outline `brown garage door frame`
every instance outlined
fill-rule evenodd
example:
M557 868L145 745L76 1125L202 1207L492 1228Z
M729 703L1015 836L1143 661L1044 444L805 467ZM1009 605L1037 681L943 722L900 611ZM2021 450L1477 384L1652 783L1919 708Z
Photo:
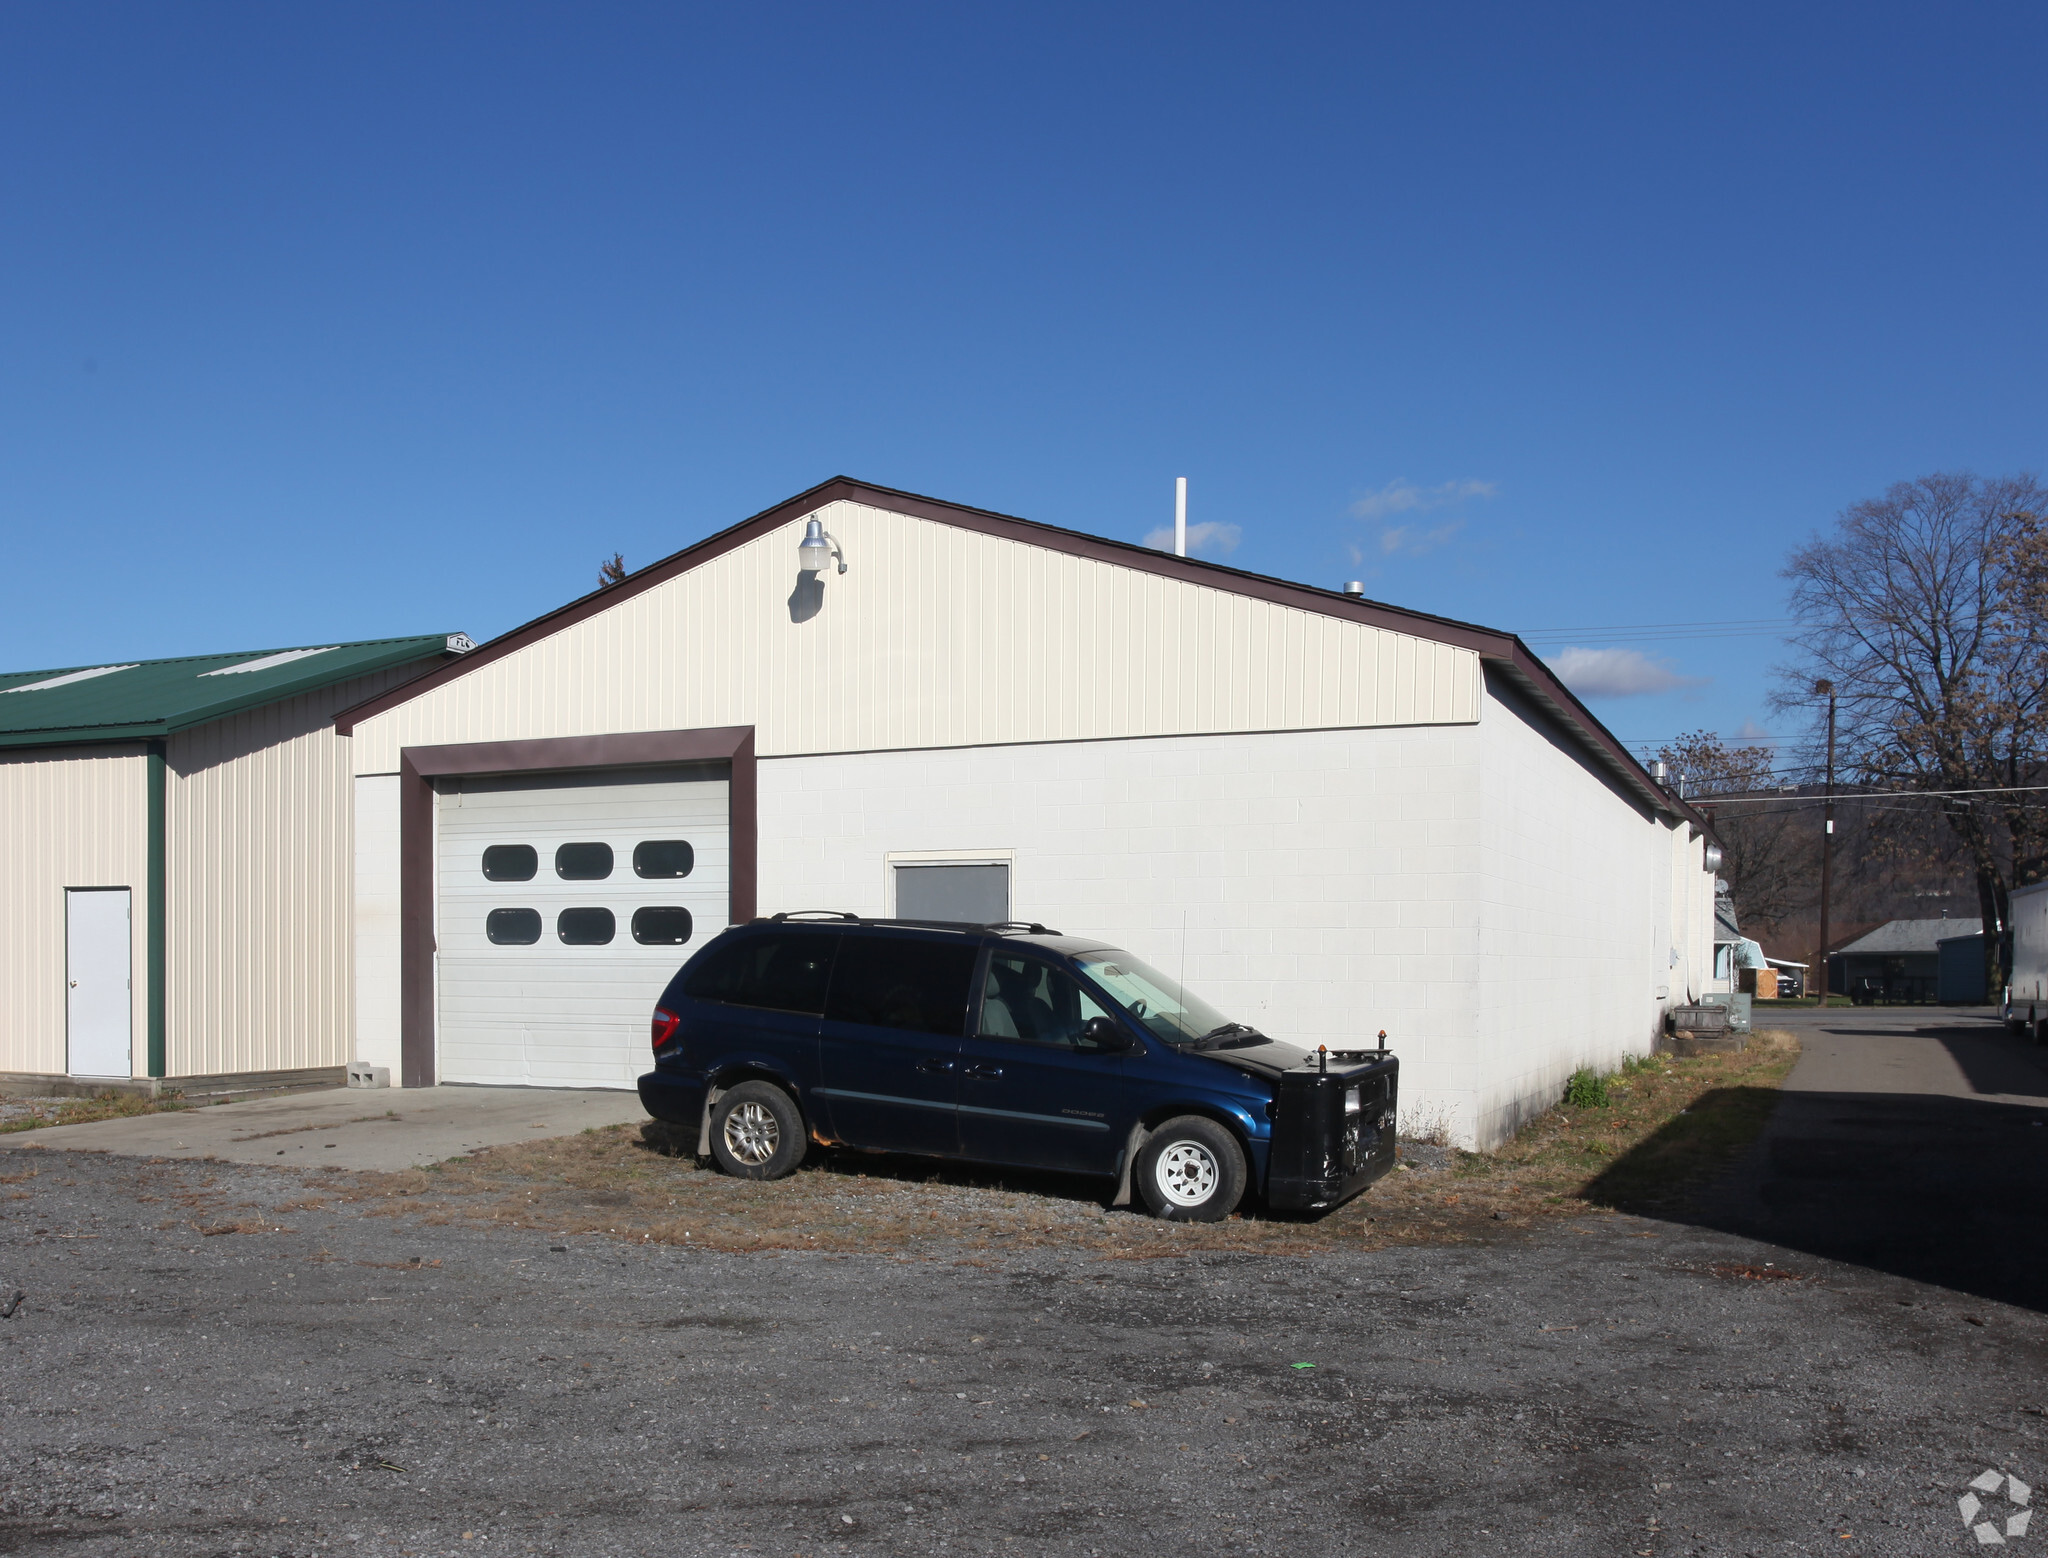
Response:
M757 913L758 831L754 726L745 726L403 748L400 754L400 833L401 1067L404 1087L433 1086L437 1076L435 950L434 779L450 776L493 775L659 766L710 761L729 762L730 921L740 924Z

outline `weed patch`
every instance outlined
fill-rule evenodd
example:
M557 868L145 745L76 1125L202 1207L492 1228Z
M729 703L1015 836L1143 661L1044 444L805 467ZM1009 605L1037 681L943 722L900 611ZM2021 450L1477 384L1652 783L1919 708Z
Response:
M154 1098L145 1095L108 1092L82 1099L54 1098L8 1100L6 1109L0 1112L0 1133L13 1133L55 1126L90 1123L103 1120L182 1110L192 1106L171 1093Z

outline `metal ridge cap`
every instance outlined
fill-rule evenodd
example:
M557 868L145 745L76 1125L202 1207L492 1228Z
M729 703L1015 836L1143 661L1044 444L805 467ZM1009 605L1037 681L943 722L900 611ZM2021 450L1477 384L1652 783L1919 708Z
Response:
M205 661L253 658L305 649L334 650L358 650L390 645L444 641L453 634L426 634L422 635L405 635L367 640L346 640L324 644L318 643L140 658L131 662L123 662L118 658L72 666L27 671L0 671L0 680L19 676L44 677L67 674L78 670L97 669L99 665L121 663L137 669Z

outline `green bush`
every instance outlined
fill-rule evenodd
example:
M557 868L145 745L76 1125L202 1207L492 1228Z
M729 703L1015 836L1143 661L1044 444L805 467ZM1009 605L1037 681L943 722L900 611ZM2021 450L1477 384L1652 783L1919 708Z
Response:
M1565 1089L1564 1102L1567 1106L1577 1108L1603 1108L1609 1105L1609 1092L1606 1080L1588 1068L1583 1067L1572 1074Z

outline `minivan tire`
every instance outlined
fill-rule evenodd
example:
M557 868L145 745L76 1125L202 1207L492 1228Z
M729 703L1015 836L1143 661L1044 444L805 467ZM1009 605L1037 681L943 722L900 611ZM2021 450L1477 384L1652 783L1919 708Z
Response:
M1247 1178L1244 1154L1232 1132L1212 1119L1185 1115L1166 1121L1149 1136L1139 1153L1134 1170L1140 1195L1152 1215L1163 1220L1191 1222L1220 1222L1234 1210L1243 1196Z
M741 1083L722 1094L713 1106L709 1132L712 1157L723 1173L744 1179L762 1181L778 1179L795 1171L806 1153L807 1135L801 1114L794 1100L780 1087L760 1080Z

